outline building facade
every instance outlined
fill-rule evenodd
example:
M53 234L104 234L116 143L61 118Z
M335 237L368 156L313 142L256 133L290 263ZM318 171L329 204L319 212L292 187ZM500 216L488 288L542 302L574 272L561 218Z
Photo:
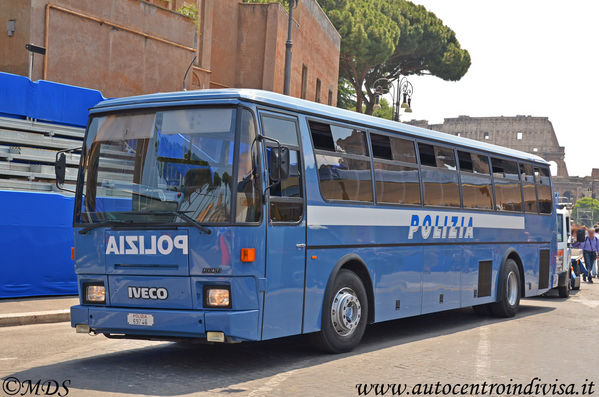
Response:
M148 93L182 90L185 71L192 64L186 83L187 89L236 87L283 91L285 53L288 13L279 3L259 4L244 3L238 0L69 0L1 0L0 17L8 30L0 38L0 71L27 76L29 72L29 55L24 44L30 43L47 48L46 56L34 56L32 80L42 79L97 89L109 98ZM315 0L300 0L294 12L292 65L290 95L336 105L339 63L340 36ZM190 17L177 12L184 4L198 15Z
M565 148L560 146L551 121L547 117L519 116L512 117L480 117L460 116L456 118L446 118L442 124L430 124L425 120L418 120L410 121L409 124L506 147L538 155L554 165L557 170L553 178L555 190L559 193L562 200L574 203L578 199L585 197L599 198L599 169L593 169L591 175L586 177L569 176L565 160Z

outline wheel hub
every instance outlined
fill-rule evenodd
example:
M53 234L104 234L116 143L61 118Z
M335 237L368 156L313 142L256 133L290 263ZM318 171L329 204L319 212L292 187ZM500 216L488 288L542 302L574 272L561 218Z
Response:
M351 288L345 287L338 291L334 297L331 307L331 319L333 327L338 334L342 336L349 336L354 333L361 319L361 304L355 292Z
M507 285L507 294L508 302L512 307L516 304L518 297L518 282L516 274L512 271L508 274Z

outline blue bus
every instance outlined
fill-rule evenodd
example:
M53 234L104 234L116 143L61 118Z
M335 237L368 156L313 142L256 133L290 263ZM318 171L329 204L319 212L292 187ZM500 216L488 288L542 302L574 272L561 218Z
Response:
M479 313L505 317L515 316L522 298L541 294L557 286L555 226L556 222L549 163L534 155L264 91L237 89L166 93L107 100L92 108L81 156L74 211L75 263L81 303L71 309L71 324L80 333L104 334L108 337L219 342L255 341L311 333L322 348L333 353L351 350L360 342L367 324L470 306Z

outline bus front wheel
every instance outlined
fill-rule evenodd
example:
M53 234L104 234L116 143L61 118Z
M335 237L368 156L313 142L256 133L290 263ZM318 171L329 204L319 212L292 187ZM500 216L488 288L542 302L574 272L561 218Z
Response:
M350 270L342 269L337 275L331 286L325 293L323 308L321 331L316 336L317 342L321 349L331 353L340 353L349 351L358 345L363 336L368 318L368 304L366 291L362 282L358 276Z
M512 317L518 312L521 294L521 286L520 273L515 261L508 258L500 272L497 288L497 298L496 302L491 304L490 307L492 314L498 317Z

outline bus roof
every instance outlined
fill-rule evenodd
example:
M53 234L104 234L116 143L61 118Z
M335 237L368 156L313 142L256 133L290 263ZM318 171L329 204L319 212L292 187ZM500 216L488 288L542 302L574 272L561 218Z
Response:
M268 91L251 89L208 89L201 90L160 93L111 99L100 102L89 111L93 113L114 110L149 107L157 104L168 105L176 105L178 101L190 104L196 101L202 101L243 100L293 111L300 113L316 115L316 116L335 119L350 123L356 123L374 128L399 132L419 138L430 139L446 143L511 157L548 164L545 160L538 156L528 153L428 129L417 127L322 104Z

